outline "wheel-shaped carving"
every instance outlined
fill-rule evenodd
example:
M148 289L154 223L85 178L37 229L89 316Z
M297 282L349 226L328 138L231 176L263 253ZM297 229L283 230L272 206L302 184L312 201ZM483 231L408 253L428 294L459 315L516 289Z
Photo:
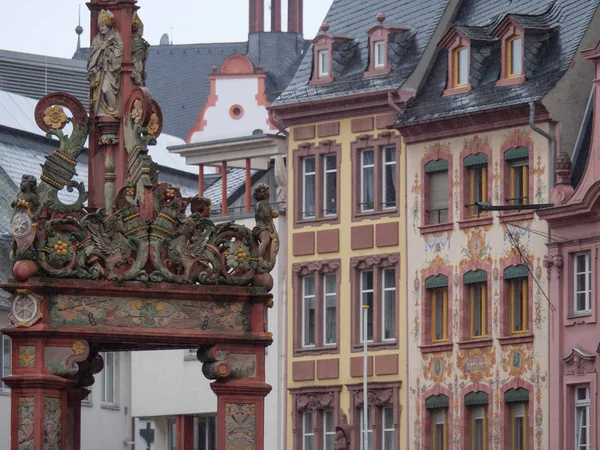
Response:
M62 129L68 121L67 116L62 109L63 106L68 109L72 115L72 121L79 125L83 124L87 116L84 106L72 95L62 92L48 94L37 103L34 115L37 125L43 130L47 132L54 131L58 129Z

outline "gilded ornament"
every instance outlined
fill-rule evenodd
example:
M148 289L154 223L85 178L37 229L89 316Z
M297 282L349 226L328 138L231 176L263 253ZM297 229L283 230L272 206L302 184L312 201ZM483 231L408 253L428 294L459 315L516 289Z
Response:
M160 125L159 121L158 116L156 113L152 113L147 127L148 131L148 133L154 136L156 135L159 129Z
M79 355L83 354L85 351L85 346L82 341L77 341L72 345L72 349L74 354Z
M133 109L131 112L131 117L137 125L140 122L143 111L142 101L139 99L134 100Z
M141 309L143 305L143 304L142 300L136 300L135 302L135 306L137 309Z
M62 107L57 105L48 107L44 111L44 122L50 127L55 130L63 128L67 121L67 117Z
M35 347L31 346L23 346L19 348L19 367L33 367L35 359Z
M156 311L158 311L159 312L164 310L164 304L161 302L157 302L157 304L155 306Z
M68 251L68 244L60 240L58 240L54 245L54 249L57 255L62 256L63 256L67 255Z

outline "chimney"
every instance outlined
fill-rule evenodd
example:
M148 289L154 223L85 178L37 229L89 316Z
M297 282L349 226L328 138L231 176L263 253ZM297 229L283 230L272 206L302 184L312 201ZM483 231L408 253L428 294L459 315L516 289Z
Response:
M288 0L288 32L292 33L303 34L303 0Z
M264 32L264 0L249 0L249 33Z
M281 0L271 0L271 31L277 32L281 32L281 12L282 14L281 7Z

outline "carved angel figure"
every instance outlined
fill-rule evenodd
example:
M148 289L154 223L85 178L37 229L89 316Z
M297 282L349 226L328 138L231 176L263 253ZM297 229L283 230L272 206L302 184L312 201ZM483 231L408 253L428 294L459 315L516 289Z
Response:
M169 244L168 252L171 259L177 264L181 265L184 271L182 276L184 280L191 282L191 271L196 262L206 257L205 253L210 235L210 229L196 228L195 223L191 220L187 220L178 230L178 237Z
M273 219L279 217L279 212L271 207L269 200L270 193L268 184L261 183L256 187L253 195L256 201L255 219L256 225L252 231L254 238L259 241L258 253L258 257L266 261L274 262L279 249L279 239L277 231L274 224Z
M117 279L118 275L115 273L115 269L127 262L131 256L133 248L131 242L122 234L123 224L115 219L111 219L105 223L104 230L90 224L86 227L90 232L92 239L94 245L87 248L87 264L90 266L101 267L99 263L100 260L104 261L108 279Z
M17 200L12 202L11 205L13 208L18 207L23 207L27 208L30 207L32 211L36 210L39 204L38 196L37 191L37 180L35 176L26 174L22 176L20 185L20 189L17 195Z

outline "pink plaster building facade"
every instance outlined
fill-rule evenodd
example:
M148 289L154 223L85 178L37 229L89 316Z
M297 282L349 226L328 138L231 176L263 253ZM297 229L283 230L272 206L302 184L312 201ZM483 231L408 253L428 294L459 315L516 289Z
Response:
M586 129L591 136L590 143L580 150L587 153L587 163L581 179L574 189L571 185L571 175L583 164L577 159L573 165L568 155L561 153L556 166L556 185L551 195L554 207L539 212L539 216L547 221L549 229L548 255L543 259L549 281L549 299L551 306L549 338L549 450L568 450L598 449L600 444L600 414L598 399L598 383L600 344L600 324L598 320L600 305L599 263L598 258L600 251L600 116L600 43L596 48L583 52L583 56L595 64L595 73L587 123L582 127L583 135Z

